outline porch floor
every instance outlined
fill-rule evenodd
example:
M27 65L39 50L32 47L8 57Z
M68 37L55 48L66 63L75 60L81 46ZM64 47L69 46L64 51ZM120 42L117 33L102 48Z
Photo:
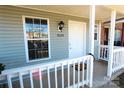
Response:
M113 74L112 73L111 81L110 78L107 77L107 62L102 60L97 60L99 61L94 62L94 75L93 73L94 77L93 82L93 87L96 88L117 88L121 87L117 84L117 82L112 81L114 80L120 75L124 72L124 69L122 69Z
M94 65L93 69L94 67L93 78L93 87L99 87L105 84L109 81L107 77L107 62L105 61L99 60L94 62Z

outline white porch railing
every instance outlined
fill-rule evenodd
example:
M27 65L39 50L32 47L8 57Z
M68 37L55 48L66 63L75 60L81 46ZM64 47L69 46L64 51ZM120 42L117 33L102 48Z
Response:
M113 52L113 58L112 69L112 73L113 73L122 68L124 68L124 48L122 47L118 48L115 48Z
M113 73L123 68L124 68L124 47L114 46L113 52L113 56L112 67L111 73ZM101 59L107 61L108 61L109 54L108 51L108 46L106 45L100 45L100 50L99 51L100 55L99 53L99 59Z
M107 61L108 61L108 46L106 45L100 45L99 52L99 59L101 59Z
M9 88L13 88L14 87L13 82L14 82L14 78L17 78L18 84L21 88L25 87L26 82L24 82L24 77L27 75L29 75L30 87L33 88L34 88L34 79L35 77L38 78L38 81L41 88L43 88L45 83L45 86L46 84L48 88L51 88L54 83L54 87L58 88L60 84L61 86L61 88L68 87L78 87L86 85L90 87L92 87L93 73L93 57L89 55L86 56L78 58L71 59L59 61L58 62L54 62L43 64L41 64L29 66L17 68L3 71L1 75L0 74L0 78L5 77ZM45 77L46 82L44 83L43 83L44 81L43 76L43 72L44 74L46 70L46 79ZM78 66L78 71L75 70L75 67ZM54 72L54 75L53 73L51 77L51 72ZM82 71L79 70L82 68ZM67 83L67 86L64 84ZM85 68L86 65L86 70ZM77 78L77 83L76 81ZM65 74L66 72L66 76ZM65 77L67 76L67 78ZM58 72L59 71L61 72ZM66 81L65 79L66 78Z

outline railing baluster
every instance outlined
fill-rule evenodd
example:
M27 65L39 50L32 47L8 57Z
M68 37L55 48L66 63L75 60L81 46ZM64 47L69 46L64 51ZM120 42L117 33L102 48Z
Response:
M104 58L104 47L102 47L102 58Z
M83 88L84 86L84 73L85 75L84 70L85 70L84 67L85 69L84 60L81 61L83 61L82 64L82 76Z
M51 86L50 79L50 74L49 67L48 65L47 69L48 81L48 88L52 87Z
M115 54L113 54L113 59L112 70L114 68L115 58Z
M105 48L103 48L103 59L105 56Z
M100 53L99 57L101 58L102 49L100 45Z
M107 55L106 57L107 52L107 48L105 48L105 59L107 59Z
M100 45L99 52L99 58L101 58L101 47Z
M120 65L122 65L122 56L120 59ZM120 57L122 54L122 50L120 53Z
M30 78L31 88L34 88L33 79L32 71L29 71L30 75Z
M73 63L73 86L75 89L75 60Z
M9 88L12 88L12 84L11 75L7 75L8 85Z
M124 60L123 62L124 58L124 50L122 53L122 63L124 66Z
M20 87L23 88L24 88L23 80L22 75L22 73L20 71L19 75Z
M123 56L124 54L122 50L122 54L120 55L122 55L121 60L121 64L124 65L123 62Z
M122 51L120 51L119 56L120 58L122 53ZM121 58L119 60L119 65L121 65Z
M106 48L104 48L104 57L106 60Z
M105 48L105 59L107 59L107 48Z
M118 53L116 53L115 56L115 67L117 67L117 58L118 54L117 56Z
M117 63L118 57L118 53L116 53L115 56L115 67L117 67Z
M61 64L62 76L62 88L64 88L64 72L63 63Z
M116 55L116 61L115 60L116 64L115 62L116 66L117 68L118 66L118 62L117 61L119 61L118 56L118 52Z
M80 87L79 82L80 84L80 60L78 60L78 89Z
M121 59L122 59L120 56L120 60L118 61L120 61L119 65L123 65L121 63ZM119 56L123 55L122 54L122 53L121 51Z
M101 48L102 50L101 56L102 55L101 57L103 58L103 47Z
M56 64L54 65L55 69L55 87L57 88L58 87L57 76L57 69Z
M106 48L104 48L104 57L105 59Z
M119 59L117 61L119 62L117 62L119 67L121 61L120 59L122 58L120 58L119 57L122 57L120 55L120 51L118 54L118 57Z
M40 69L38 70L39 74L40 88L44 87L43 86L42 81L42 70Z
M99 52L99 60L101 57L101 47L100 45Z
M92 85L93 79L93 57L90 57L89 62L89 87L92 87L93 83Z
M68 88L70 85L70 66L68 61Z
M88 62L86 62L87 64L86 75L86 80L88 85L89 75L89 59L88 57L86 61Z

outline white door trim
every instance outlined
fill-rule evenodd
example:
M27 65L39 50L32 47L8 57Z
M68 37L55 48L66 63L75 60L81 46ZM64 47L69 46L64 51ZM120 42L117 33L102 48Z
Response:
M85 29L83 33L83 41L84 45L83 46L83 50L85 50L84 53L85 56L86 54L86 30L87 26L86 22L76 21L72 20L68 20L68 58L70 58L70 54L69 56L70 52L69 45L69 22L79 22L84 24L85 25Z

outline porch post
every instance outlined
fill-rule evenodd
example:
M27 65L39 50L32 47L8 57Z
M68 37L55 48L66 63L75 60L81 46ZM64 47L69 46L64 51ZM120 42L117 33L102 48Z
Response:
M109 35L109 54L108 67L107 71L108 70L107 72L107 76L111 77L112 73L112 69L113 57L114 41L114 39L115 27L116 13L116 11L114 10L112 11L111 12L111 21Z
M91 5L90 8L89 22L89 53L92 53L94 56L94 33L95 19L95 5Z
M98 52L98 60L100 56L100 51L101 39L101 22L99 22L98 31L98 49L99 47Z

